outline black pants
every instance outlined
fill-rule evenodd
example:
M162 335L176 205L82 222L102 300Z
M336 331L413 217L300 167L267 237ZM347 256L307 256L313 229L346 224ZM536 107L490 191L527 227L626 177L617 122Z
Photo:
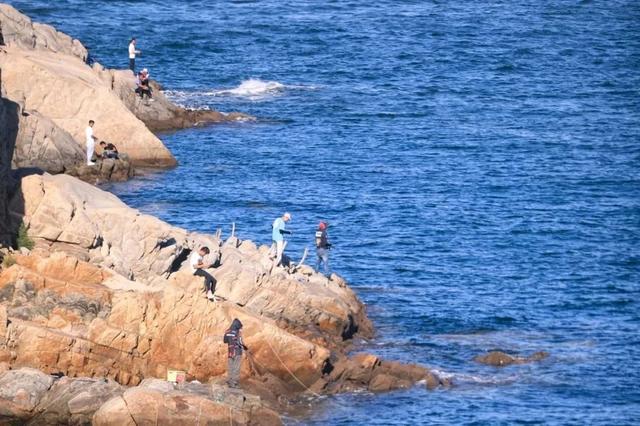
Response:
M216 282L215 278L207 272L202 269L197 269L194 273L195 276L200 276L204 278L205 287L205 291L209 291L209 289L213 293L215 292Z
M129 61L129 68L135 75L135 58L130 58Z
M134 91L142 98L140 99L144 99L144 95L146 95L148 99L151 99L152 98L152 94L150 89L144 89L140 87L139 87Z

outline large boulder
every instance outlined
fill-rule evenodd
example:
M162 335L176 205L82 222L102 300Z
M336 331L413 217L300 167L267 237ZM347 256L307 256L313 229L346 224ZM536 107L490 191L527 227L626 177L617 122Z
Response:
M253 403L229 404L230 398L214 400L206 396L177 391L163 392L141 387L129 389L120 396L112 399L102 406L94 415L92 423L96 426L103 426L150 425L155 424L183 426L209 424L236 424L240 425L253 424L266 425L281 425L282 423L277 413L259 403ZM243 395L241 400L248 400Z
M95 412L107 401L122 394L126 390L113 380L94 378L78 378L62 377L54 382L46 394L42 397L31 418L30 424L37 425L90 425Z
M71 135L48 118L35 111L21 111L20 115L19 128L12 163L15 168L24 167L36 167L51 173L63 173L76 165L86 163L86 154L80 146Z
M9 4L4 4L0 3L0 45L6 45L19 47L23 49L29 49L54 52L76 57L79 61L85 62L88 56L86 48L77 40L63 33L57 31L51 26L32 22L30 18L19 12Z
M11 420L21 420L28 419L35 408L52 385L54 380L51 376L45 374L38 370L30 368L25 368L18 370L11 370L0 374L0 423L4 424Z

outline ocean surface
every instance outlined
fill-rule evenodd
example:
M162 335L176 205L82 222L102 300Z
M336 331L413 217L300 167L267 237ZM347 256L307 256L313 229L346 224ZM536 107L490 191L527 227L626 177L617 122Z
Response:
M374 341L359 343L359 348L387 358L423 364L453 378L454 388L430 392L421 387L378 395L360 393L319 400L309 416L287 418L288 424L337 425L446 424L638 424L640 420L640 1L527 1L523 2L385 1L115 1L26 0L9 2L32 16L80 39L90 48L93 59L108 67L126 68L128 38L138 37L139 66L147 67L175 101L187 106L247 112L258 121L188 130L160 135L181 164L176 168L107 187L130 205L187 229L213 233L220 226L227 236L234 221L241 237L269 244L271 221L287 210L293 214L289 255L298 260L320 219L330 222L331 266L348 280L365 303L379 333ZM495 348L522 355L545 349L552 356L539 363L497 369L475 363L471 358Z

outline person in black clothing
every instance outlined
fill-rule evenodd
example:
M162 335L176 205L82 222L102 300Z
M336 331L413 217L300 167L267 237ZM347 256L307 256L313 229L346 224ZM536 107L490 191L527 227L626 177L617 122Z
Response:
M204 263L204 257L210 253L209 247L203 246L199 250L192 253L190 259L190 267L193 275L203 277L204 279L204 291L206 291L207 298L212 301L216 301L214 294L216 286L216 281L214 277L205 270L206 266Z
M331 246L328 240L327 229L328 225L324 221L319 223L318 228L315 234L315 241L317 254L316 269L319 273L321 264L323 264L325 273L328 277L330 275L329 258L329 250Z
M244 344L241 333L241 330L243 326L239 319L235 318L232 323L229 329L225 331L223 339L224 343L228 344L228 374L227 383L229 387L237 388L239 384L241 366L243 350L247 352L248 348Z
M100 144L101 149L102 147L102 158L104 159L108 158L117 159L119 158L118 151L116 147L113 143L106 143L105 141L101 141Z

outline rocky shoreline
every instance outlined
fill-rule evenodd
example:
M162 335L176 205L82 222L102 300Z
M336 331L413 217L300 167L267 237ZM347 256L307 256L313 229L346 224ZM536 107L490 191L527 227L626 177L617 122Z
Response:
M281 424L279 414L294 408L301 398L361 390L376 392L410 387L419 382L431 389L449 384L424 367L383 360L370 354L349 354L354 338L372 338L374 331L362 302L338 274L329 279L302 264L278 269L267 256L267 247L237 237L187 232L129 207L115 196L85 182L132 177L133 166L172 167L177 161L152 131L176 129L209 123L252 119L244 114L186 110L170 103L156 85L155 102L142 106L134 93L133 73L85 63L89 54L81 43L49 26L32 22L7 4L0 7L0 127L0 237L2 264L0 283L0 422L12 424L204 424ZM226 350L221 337L232 318L240 318L251 354L242 365L242 391L235 392L220 384L226 372ZM83 157L83 129L89 119L95 119L97 137L116 143L131 158L128 164L102 162L95 168L79 167ZM192 276L186 261L191 251L202 245L212 248L206 262L224 301L210 303L201 292L201 278ZM172 369L186 371L188 383L177 387L161 379ZM33 247L15 251L22 228Z

